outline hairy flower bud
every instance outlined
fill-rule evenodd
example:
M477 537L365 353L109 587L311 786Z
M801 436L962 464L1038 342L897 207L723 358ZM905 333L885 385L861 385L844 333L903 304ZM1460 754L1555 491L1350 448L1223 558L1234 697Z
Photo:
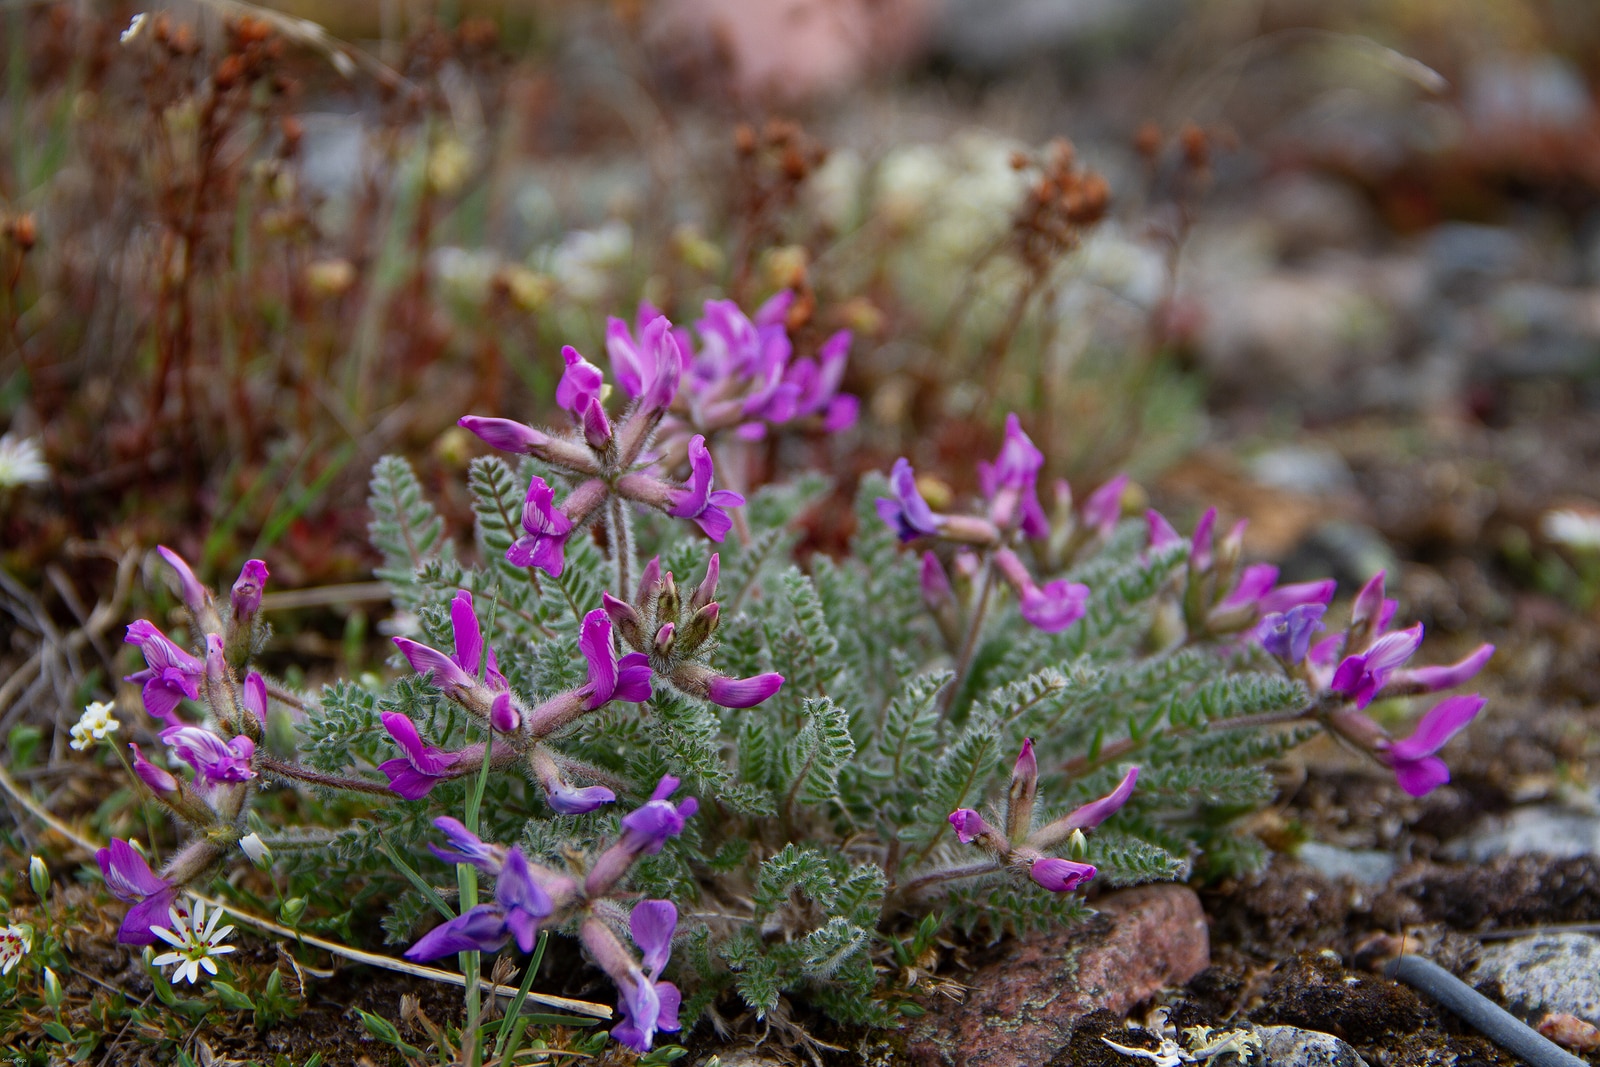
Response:
M651 650L653 654L663 659L669 658L672 654L675 642L676 625L669 622L659 627L655 636Z
M672 572L666 572L663 577L656 605L656 622L662 624L676 622L680 615L681 603Z
M715 600L720 576L720 553L713 552L709 558L705 575L692 596L690 602L690 610L696 612Z
M715 633L720 621L720 606L714 602L708 604L696 611L679 636L676 643L678 651L684 655L692 655Z
M647 643L641 618L633 606L612 596L609 592L602 592L602 606L619 635L628 646L637 651L646 651Z

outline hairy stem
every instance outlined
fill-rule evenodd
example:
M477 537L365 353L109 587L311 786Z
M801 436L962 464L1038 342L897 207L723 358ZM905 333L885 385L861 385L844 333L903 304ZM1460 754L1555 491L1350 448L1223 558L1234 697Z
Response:
M261 770L273 775L324 787L384 796L393 796L388 786L368 779L349 777L322 772L297 764L279 760L270 756L257 754L257 764Z
M928 886L948 881L979 876L1004 870L1002 865L992 860L972 864L932 871L916 878L895 890L904 897L910 897Z

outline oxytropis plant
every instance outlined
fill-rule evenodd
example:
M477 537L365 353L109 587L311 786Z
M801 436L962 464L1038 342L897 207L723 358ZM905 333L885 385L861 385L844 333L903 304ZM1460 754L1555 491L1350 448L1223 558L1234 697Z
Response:
M245 835L263 781L313 790L323 826L262 828L271 863L306 922L341 928L368 899L389 901L385 929L417 961L456 955L474 979L482 953L531 950L541 929L572 934L619 989L617 1039L639 1051L726 998L780 1024L797 996L843 1020L889 1026L910 1006L901 936L916 927L921 952L941 924L991 938L1085 915L1081 889L1244 869L1262 858L1239 818L1272 797L1271 759L1324 728L1369 752L1415 794L1449 779L1435 752L1482 707L1478 697L1450 697L1427 713L1413 736L1395 741L1363 712L1372 699L1434 691L1466 682L1491 653L1487 646L1456 666L1406 669L1421 629L1394 631L1380 576L1358 594L1349 626L1319 639L1333 583L1279 586L1273 567L1243 564L1243 525L1217 539L1213 511L1185 539L1162 518L1124 519L1125 479L1117 478L1078 503L1062 481L1047 512L1037 490L1045 459L1012 416L997 460L980 468L981 498L969 512L935 513L905 459L861 488L850 555L793 566L796 519L826 488L810 475L743 494L718 487L714 447L777 432L835 433L854 420L855 402L838 394L848 336L797 359L779 296L751 319L730 303L710 302L693 335L647 309L635 330L613 319L606 344L625 409L610 413L604 372L569 347L556 399L572 421L564 431L469 415L461 423L519 464L488 456L472 463L477 563L459 552L404 461L385 458L374 471L372 537L408 631L393 640L409 672L387 687L369 676L300 697L250 670L264 567L248 564L224 615L181 559L167 552L192 617L192 654L142 620L128 629L149 667L137 676L169 754L195 771L186 782L134 749L134 772L194 834L158 873L124 841L101 856L109 888L131 904L122 939L145 944L184 886L217 876ZM455 907L435 890L427 853L455 869ZM493 894L479 900L478 876L494 878ZM430 908L450 917L427 930Z

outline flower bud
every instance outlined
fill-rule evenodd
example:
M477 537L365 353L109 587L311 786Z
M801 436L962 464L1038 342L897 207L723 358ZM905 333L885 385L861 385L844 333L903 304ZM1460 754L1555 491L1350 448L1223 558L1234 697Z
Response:
M516 731L520 725L521 717L514 705L509 692L502 692L495 697L490 709L489 720L494 730L503 733L510 733Z
M189 565L179 554L165 546L157 546L157 552L178 577L183 601L202 630L215 628L218 622L209 590L197 579Z
M58 1013L64 1001L64 992L58 977L51 967L45 967L43 973L44 985L43 996L45 1001L53 1011Z
M706 573L702 581L696 589L690 601L690 609L697 612L716 599L717 590L720 574L720 553L713 552L708 561Z
M257 868L264 871L270 869L272 862L272 856L270 850L261 839L258 833L253 832L239 840L240 848Z
M285 900L280 906L279 915L283 922L291 927L296 925L305 912L307 903L303 897L293 897Z
M1074 829L1068 840L1068 850L1071 858L1078 861L1086 860L1088 854L1088 840L1081 829Z
M661 588L656 607L656 619L658 623L669 623L678 621L681 609L681 602L672 572L668 571L663 576Z
M1031 738L1025 738L1021 752L1015 764L1009 789L1006 822L1006 836L1014 842L1026 836L1031 827L1033 810L1037 791L1038 767Z
M658 592L661 581L661 572L659 556L652 558L643 568L635 598L635 603L641 607L648 605Z
M143 755L138 743L130 743L129 747L134 752L133 769L142 782L158 795L179 793L179 784L176 778L167 771L149 762Z
M612 596L609 592L602 592L602 606L614 627L628 647L638 651L644 651L647 641L644 634L642 620L633 606Z
M708 604L696 611L677 640L677 647L682 654L690 655L697 651L715 632L720 622L720 606L714 602Z
M664 659L670 658L675 642L676 625L672 623L667 623L658 629L653 644L652 653Z
M47 898L51 884L50 874L46 865L39 856L35 855L30 857L29 870L29 881L34 892L41 901Z

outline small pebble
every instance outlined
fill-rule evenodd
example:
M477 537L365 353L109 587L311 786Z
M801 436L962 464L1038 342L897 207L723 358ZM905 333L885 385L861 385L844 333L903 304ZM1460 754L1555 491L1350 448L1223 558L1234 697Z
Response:
M1592 1025L1600 1025L1600 938L1580 933L1545 934L1486 947L1478 963L1466 980L1472 986L1491 981L1500 983L1501 999L1508 1011L1532 1023L1551 1013L1571 1015Z
M1266 1026L1257 1029L1263 1043L1262 1049L1267 1067L1369 1067L1362 1057L1347 1043L1334 1035L1290 1026Z

